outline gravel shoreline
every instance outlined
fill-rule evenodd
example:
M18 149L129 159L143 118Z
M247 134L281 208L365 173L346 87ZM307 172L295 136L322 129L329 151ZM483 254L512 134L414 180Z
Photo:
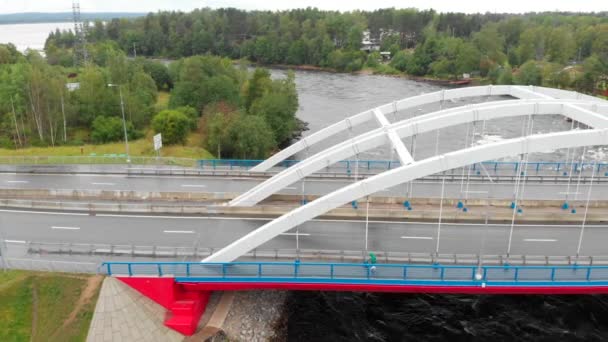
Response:
M260 342L264 341L275 342L287 341L286 330L286 314L285 305L288 294L288 291L241 291L236 294L229 313L223 325L223 336L218 336L213 339L214 342L219 341L235 341Z

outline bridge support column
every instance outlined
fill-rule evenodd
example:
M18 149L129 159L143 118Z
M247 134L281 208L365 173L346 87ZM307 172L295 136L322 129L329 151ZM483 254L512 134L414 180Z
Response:
M169 314L164 323L164 325L185 335L190 336L194 334L201 317L205 310L208 303L211 291L204 291L188 288L175 282L174 278L168 278L158 277L154 278L140 277L117 277L123 282L168 310Z

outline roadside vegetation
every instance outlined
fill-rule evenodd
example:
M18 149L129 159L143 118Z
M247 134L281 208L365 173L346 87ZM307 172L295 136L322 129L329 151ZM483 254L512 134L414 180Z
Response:
M345 72L364 70L384 74L403 74L429 78L456 79L466 73L483 82L506 84L543 85L562 88L570 88L589 93L605 89L608 70L608 18L605 12L587 14L554 12L517 14L488 13L484 14L438 13L433 10L401 9L392 8L369 11L335 12L310 8L285 11L247 11L230 8L218 9L202 8L189 13L177 12L159 12L135 19L114 19L105 25L100 21L90 24L88 40L95 44L111 42L130 56L136 50L138 56L177 58L203 54L210 54L236 59L246 59L263 65L276 65L311 66ZM47 41L47 53L51 56L64 55L74 42L72 32L54 32ZM390 61L379 53L390 52Z
M11 271L0 271L0 323L0 341L85 341L99 292L102 277L97 276L21 271L9 270Z
M163 137L162 156L197 158L212 158L209 148L223 157L264 158L277 148L286 144L297 134L300 128L295 116L298 106L298 100L293 73L284 79L272 80L268 71L260 68L251 73L245 68L235 67L230 59L205 55L186 58L167 64L142 58L130 59L112 41L89 45L89 59L80 67L69 66L74 61L71 50L48 47L46 59L33 50L22 54L12 45L0 45L0 155L57 155L124 154L125 129L130 143L132 156L154 156L152 140L154 134L161 133Z

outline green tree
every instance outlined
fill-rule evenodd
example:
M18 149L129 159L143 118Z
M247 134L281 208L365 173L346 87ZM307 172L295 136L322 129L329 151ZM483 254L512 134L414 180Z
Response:
M244 159L264 159L268 157L270 152L277 146L272 134L268 134L271 130L270 126L266 123L264 117L253 115L241 114L228 129L227 134L232 146L233 152L232 156Z
M542 74L541 70L537 65L535 61L528 61L521 66L518 73L515 77L516 83L522 85L542 85Z
M163 142L168 145L175 144L184 144L187 140L187 136L191 126L190 118L180 111L176 110L164 110L155 115L152 121L152 126L156 133L161 133L163 138Z
M105 143L119 141L124 139L124 128L121 118L116 117L97 116L92 124L91 139L96 143ZM129 139L135 139L138 135L135 131L132 124L127 123L127 132Z
M409 54L405 51L400 51L395 54L391 60L390 65L396 69L402 71L406 71L411 60L411 54Z

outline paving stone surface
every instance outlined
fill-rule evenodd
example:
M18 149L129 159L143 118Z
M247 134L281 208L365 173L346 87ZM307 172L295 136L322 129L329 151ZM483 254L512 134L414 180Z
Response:
M104 280L88 334L87 342L144 341L175 342L184 340L184 336L163 325L166 313L166 309L115 278L108 277Z

